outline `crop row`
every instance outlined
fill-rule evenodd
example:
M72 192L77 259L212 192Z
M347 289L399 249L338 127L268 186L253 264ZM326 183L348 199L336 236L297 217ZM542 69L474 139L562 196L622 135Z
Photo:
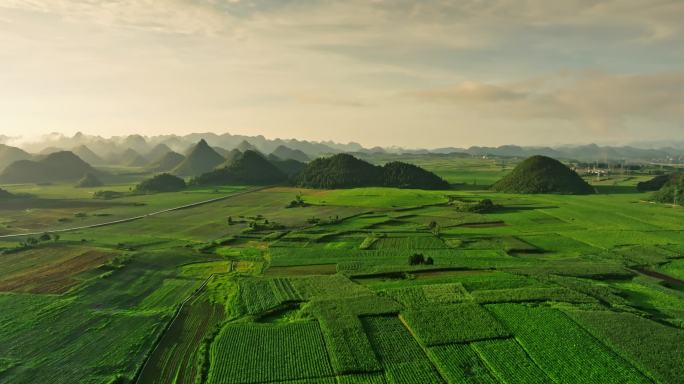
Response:
M564 314L554 309L545 307L532 307L516 304L498 304L487 307L515 334L516 338L538 366L545 371L550 378L557 382L590 383L645 383L649 381L636 369L594 338Z
M467 344L452 344L440 346L432 347L428 349L428 354L442 376L450 383L497 384L497 382L472 348Z
M478 354L497 379L506 384L524 383L535 384L544 384L553 382L529 357L521 346L517 343L515 339L511 339L488 340L475 342L470 345Z
M413 286L384 290L383 293L397 301L406 307L410 308L423 306L431 304L446 304L470 300L470 296L461 283L447 283L443 284L437 284Z
M402 317L415 336L427 346L446 344L505 337L510 335L509 331L484 308L474 303L464 303L441 306L429 307L418 309L410 309L402 313Z
M252 383L268 381L280 381L323 377L332 375L332 370L328 358L320 328L317 322L303 321L281 325L231 325L224 327L213 344L211 353L212 359L208 382L215 384Z

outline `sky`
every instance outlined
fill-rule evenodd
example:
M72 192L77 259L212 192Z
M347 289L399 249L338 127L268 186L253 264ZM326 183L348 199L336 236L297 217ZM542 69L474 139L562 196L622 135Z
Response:
M354 141L369 146L400 146L410 148L461 147L475 145L552 145L582 143L624 144L640 141L682 141L684 115L684 1L648 0L468 0L376 1L344 0L0 0L0 135L28 137L54 132L72 134L78 131L106 136L135 133L147 135L213 132L315 140Z

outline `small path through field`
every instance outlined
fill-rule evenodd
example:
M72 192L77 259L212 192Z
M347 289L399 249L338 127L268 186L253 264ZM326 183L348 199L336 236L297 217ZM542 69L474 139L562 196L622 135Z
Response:
M100 223L93 224L75 227L64 228L51 230L44 230L37 232L22 233L14 234L0 235L0 239L41 235L45 233L60 233L92 228L108 226L135 221L148 217L154 216L169 212L191 208L219 201L238 196L262 190L271 187L267 186L265 187L255 188L240 192L207 200L205 200L180 206L169 208L137 216Z

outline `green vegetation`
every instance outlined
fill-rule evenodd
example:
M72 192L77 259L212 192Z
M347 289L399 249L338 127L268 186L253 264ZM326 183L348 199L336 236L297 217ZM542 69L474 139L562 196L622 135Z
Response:
M230 165L203 174L193 179L192 184L201 185L262 185L277 184L286 181L287 177L280 169L270 162L260 154L254 151L248 150L233 159Z
M663 203L677 205L681 205L684 198L684 174L681 173L672 175L668 181L653 195L653 199L658 202Z
M414 335L426 345L431 346L454 343L460 343L493 338L499 338L511 335L497 320L482 307L476 304L463 303L441 306L435 306L419 309L412 309L402 312L402 317Z
M679 173L672 173L668 174L658 175L649 180L637 183L636 187L638 191L643 192L658 191L666 184L674 178L679 177Z
M555 382L594 383L645 383L649 380L636 369L610 349L593 338L584 330L562 313L554 309L539 307L530 307L514 304L501 304L488 307L515 335L517 339L539 367L545 371Z
M311 162L301 173L298 178L298 184L303 187L328 189L379 186L403 188L440 189L449 189L448 183L434 174L414 165L400 162L391 162L382 167L376 166L347 154L340 154L325 158L318 158Z
M107 182L107 191L95 194L113 199L92 199L94 189L74 187L74 181L44 185L3 185L3 191L22 198L0 200L0 235L25 234L0 240L0 381L15 383L390 383L536 383L561 382L682 383L682 328L684 324L682 210L645 201L650 196L635 191L636 183L648 178L647 171L608 189L586 196L555 194L522 195L494 192L477 187L497 179L515 164L515 160L452 155L378 155L365 156L376 165L407 159L448 179L455 187L449 191L375 187L326 190L280 186L267 188L193 185L171 193L136 193L136 186L153 176L144 169L112 168L97 176ZM254 153L260 160L276 167L279 160ZM148 154L146 147L135 148L139 153Z
M172 192L181 190L186 187L186 183L182 178L166 173L161 173L163 174L156 175L138 184L135 188L136 192L146 193L167 192Z
M303 379L313 379L331 375L332 372L319 326L316 322L303 321L288 324L276 325L232 325L224 327L212 345L212 368L209 373L208 383L254 383L270 381L281 381Z
M581 194L589 194L594 193L594 189L585 181L572 170L557 160L543 156L533 156L520 163L511 173L503 178L493 185L492 189L499 192L529 194L540 193Z

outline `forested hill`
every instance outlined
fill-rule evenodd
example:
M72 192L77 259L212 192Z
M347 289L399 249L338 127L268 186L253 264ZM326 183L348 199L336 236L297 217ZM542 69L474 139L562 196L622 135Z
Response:
M437 175L414 165L400 162L392 162L382 166L377 166L356 158L348 154L339 154L326 158L319 158L311 162L300 174L297 182L300 187L329 189L379 186L403 188L432 189L449 189L449 184Z

